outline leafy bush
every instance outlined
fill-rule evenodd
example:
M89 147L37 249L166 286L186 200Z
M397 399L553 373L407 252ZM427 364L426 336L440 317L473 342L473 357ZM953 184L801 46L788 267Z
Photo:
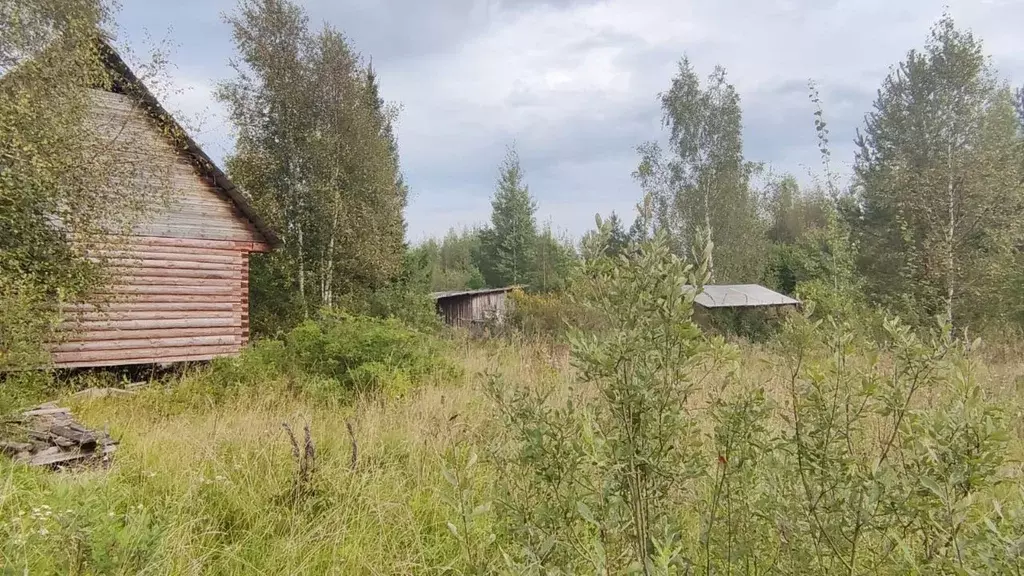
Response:
M334 377L345 386L379 388L387 381L386 376L407 381L416 381L431 377L452 378L458 375L458 369L448 357L444 343L435 337L413 329L396 319L384 319L351 315L345 312L325 311L320 320L304 322L284 338L287 353L294 367L306 374Z
M516 573L764 574L956 574L1015 573L1024 568L1021 484L1007 458L1010 446L1006 416L980 382L974 343L956 339L948 325L920 334L893 318L881 324L886 337L878 340L840 320L797 315L789 319L763 379L743 378L735 348L702 336L692 320L692 300L679 288L685 283L700 284L707 270L683 266L659 239L625 261L588 261L588 278L580 305L597 310L607 322L603 329L573 334L573 361L582 382L565 397L496 378L489 388L503 422L491 453L499 474L496 510L503 537L516 542L503 560Z
M451 379L458 377L461 371L450 359L447 343L433 334L415 330L399 320L353 315L343 311L325 310L319 320L307 320L280 339L257 341L236 358L222 358L214 361L212 370L204 378L213 384L216 396L227 392L236 387L247 388L266 385L273 380L282 383L292 390L320 398L336 397L347 392L381 390L390 394L401 395L423 380L432 378Z
M510 303L507 320L511 326L527 336L549 336L558 339L565 338L571 328L580 329L593 328L597 326L597 317L579 305L566 293L528 293L516 287L510 294Z

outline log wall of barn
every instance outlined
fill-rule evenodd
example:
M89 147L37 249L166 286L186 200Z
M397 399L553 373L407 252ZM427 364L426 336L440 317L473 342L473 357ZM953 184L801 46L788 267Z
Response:
M53 362L58 368L204 360L238 353L248 340L248 260L250 252L268 250L263 238L229 198L196 168L168 139L149 115L122 95L95 91L95 120L101 131L129 139L135 152L130 160L133 167L152 166L134 173L131 181L146 187L153 200L147 215L128 235L112 235L82 246L88 257L104 263L110 276L107 286L87 302L68 305L60 339L51 349Z

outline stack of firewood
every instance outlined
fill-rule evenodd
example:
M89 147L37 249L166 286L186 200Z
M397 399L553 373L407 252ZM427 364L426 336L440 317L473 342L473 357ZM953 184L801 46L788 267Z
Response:
M109 463L117 444L107 433L91 430L74 421L69 409L59 407L54 401L39 406L23 413L18 417L8 420L4 431L9 433L10 439L0 439L0 451L19 461L34 466L64 467L90 462Z

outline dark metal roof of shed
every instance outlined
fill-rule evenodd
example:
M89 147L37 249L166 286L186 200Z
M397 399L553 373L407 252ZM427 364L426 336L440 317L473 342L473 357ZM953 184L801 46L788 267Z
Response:
M705 285L703 291L694 298L695 303L705 308L769 307L781 306L800 305L800 301L755 284L743 284L739 285ZM690 285L683 288L693 290Z

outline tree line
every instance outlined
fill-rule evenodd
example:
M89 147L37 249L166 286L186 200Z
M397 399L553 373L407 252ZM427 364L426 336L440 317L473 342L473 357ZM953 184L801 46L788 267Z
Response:
M659 96L667 145L652 141L638 146L640 162L633 175L644 193L628 230L616 213L602 219L576 243L553 242L532 223L533 206L514 155L505 161L494 197L491 226L430 240L414 249L429 272L431 289L454 289L517 283L532 269L535 290L561 289L573 262L595 245L614 253L662 232L677 255L687 257L707 244L713 245L710 283L760 283L785 293L802 295L832 306L841 301L882 308L919 324L939 315L961 327L986 323L1021 326L1024 321L1024 88L1014 91L994 68L979 38L955 25L947 13L932 27L923 49L912 49L887 75L857 135L852 179L844 185L832 167L829 129L817 87L808 85L822 165L811 184L803 186L793 174L778 174L744 156L741 98L720 65L703 82L686 56L680 62L668 89ZM536 281L551 269L555 281ZM552 258L540 246L550 244Z
M285 242L277 252L253 259L250 278L252 331L263 335L290 328L320 309L393 295L513 285L541 292L565 290L579 262L595 251L614 254L661 233L674 253L686 257L710 245L710 283L754 282L831 305L878 306L918 323L939 315L959 326L1024 325L1024 89L1015 92L987 58L982 41L944 16L935 24L922 48L909 51L884 80L857 136L852 181L842 184L832 168L828 125L816 89L809 87L822 169L810 186L787 174L776 174L744 154L742 100L722 66L703 79L685 56L660 99L665 141L640 144L634 177L643 193L631 224L615 213L597 218L595 228L574 241L537 222L537 206L518 155L511 148L498 170L489 224L409 246L403 214L408 196L393 125L400 108L382 99L375 70L336 27L311 27L306 12L291 0L242 0L226 19L234 39L233 76L219 84L216 95L227 109L238 140L226 163L226 171ZM81 89L110 85L93 39L113 24L113 9L102 0L4 2L0 66L5 74L0 89L0 220L7 232L0 241L0 303L6 312L0 330L6 359L25 341L38 341L58 319L44 313L57 300L85 297L103 278L52 223L54 214L87 235L117 211L122 228L139 214L132 198L101 193L118 177L117 163L94 155L83 163L81 123L87 104Z

